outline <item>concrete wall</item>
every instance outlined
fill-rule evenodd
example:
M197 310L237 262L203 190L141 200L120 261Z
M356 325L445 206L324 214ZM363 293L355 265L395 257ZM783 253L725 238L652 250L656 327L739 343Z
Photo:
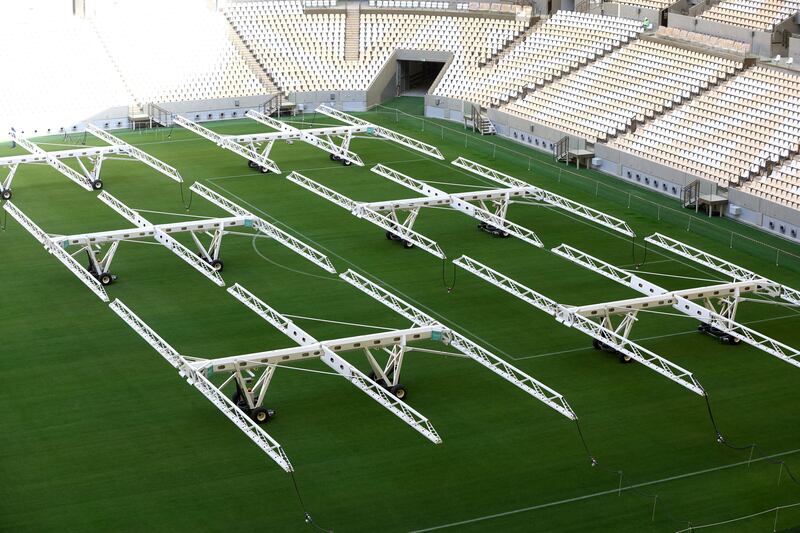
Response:
M686 30L751 44L751 52L762 56L772 56L772 33L754 30L730 25L697 17L670 12L668 16L668 23L669 27Z
M642 7L626 4L621 4L613 2L604 2L601 7L601 13L610 16L618 16L624 18L642 21L647 17L652 24L654 29L660 26L661 22L661 10Z

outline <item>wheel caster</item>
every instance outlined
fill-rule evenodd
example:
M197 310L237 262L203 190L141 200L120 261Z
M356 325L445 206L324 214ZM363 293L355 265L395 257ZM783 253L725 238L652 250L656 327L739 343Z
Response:
M10 189L6 189L1 192L0 194L0 198L1 196L3 200L10 200L12 197L12 193Z
M333 161L339 161L340 159L340 157L334 154L330 154L330 159Z
M619 359L620 363L624 364L628 364L634 361L633 360L630 356L621 353L619 355Z
M500 237L505 239L506 238L507 238L511 235L507 232L503 231L502 230L499 234Z
M222 272L223 268L224 268L224 264L222 260L216 259L217 260L213 260L209 263L212 269L217 272Z
M260 172L263 174L267 174L271 172L269 168L261 166L260 168Z
M103 184L102 180L99 180L99 179L92 182L92 186L94 190L102 190L103 188Z
M707 324L703 323L700 323L697 328L699 332L703 333L707 333L708 332L710 328Z
M393 235L390 231L386 231L385 235L388 240L393 240Z
M352 161L343 159L342 162L343 166L350 166L352 165Z
M404 248L409 249L413 248L414 246L415 245L411 242L407 240L403 240L402 243Z
M401 400L405 400L407 396L407 389L402 384L398 384L389 388L389 392L390 392L397 398Z
M99 281L103 286L107 286L114 282L114 276L109 273L105 273L99 276Z
M248 167L251 168L258 168L259 166L256 162L248 160Z
M592 345L594 349L599 350L601 350L601 343L597 339L593 339L592 341Z
M370 380L374 381L375 383L384 388L388 388L387 387L386 381L382 379L378 379L375 373L376 372L370 372L369 376Z
M274 417L274 411L270 410L263 407L257 407L251 410L250 416L256 423L261 424L268 422L270 418Z

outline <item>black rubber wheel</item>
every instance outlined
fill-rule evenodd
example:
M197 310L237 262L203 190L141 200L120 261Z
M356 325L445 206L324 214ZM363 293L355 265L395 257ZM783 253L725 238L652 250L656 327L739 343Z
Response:
M707 333L709 331L709 327L707 324L703 323L700 323L697 328L699 332L703 333Z
M92 183L93 190L102 190L103 188L103 184L102 180L98 180L100 179L96 180Z
M342 162L343 165L346 166L350 166L352 165L352 161L343 159Z
M370 379L382 387L385 388L387 387L386 381L382 379L378 379L375 373L376 372L370 372L369 377Z
M1 193L0 194L3 200L10 200L12 197L12 193L10 189L6 189Z
M216 259L217 260L213 260L209 263L212 268L217 272L222 272L224 267L224 264L222 260Z
M393 235L390 231L386 231L385 235L388 240L393 240Z
M411 242L406 240L403 240L402 243L404 248L409 249L413 248L414 246L415 245Z
M248 160L248 167L251 168L256 168L260 166L255 162Z
M396 397L401 400L405 401L407 397L407 390L403 384L399 384L389 388L389 392L390 392Z
M267 174L271 172L267 167L262 167L264 166L260 167L260 172L263 174Z
M599 350L601 350L601 343L597 339L593 339L592 341L592 345L594 349Z
M503 231L502 230L499 234L500 237L505 239L506 238L507 238L511 235L507 232Z
M633 362L633 360L630 356L620 353L619 355L619 359L620 363L624 364L628 364Z
M338 161L340 159L339 156L338 156L334 154L330 154L330 159L333 161Z
M113 276L109 273L105 273L101 275L100 274L99 279L100 283L104 286L106 286L110 285L113 281Z
M267 423L273 414L267 409L263 407L257 407L251 410L250 416L256 423L261 424Z

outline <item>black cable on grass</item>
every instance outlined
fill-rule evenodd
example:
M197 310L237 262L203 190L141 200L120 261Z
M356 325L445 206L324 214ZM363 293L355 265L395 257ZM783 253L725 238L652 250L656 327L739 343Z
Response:
M733 450L739 451L750 450L752 459L752 453L757 451L760 459L776 465L780 465L786 472L792 482L800 486L800 480L791 470L786 462L780 459L775 459L761 449L755 442L747 445L736 445L727 441L718 428L711 406L709 397L705 390L703 390L703 395L706 403L708 415L715 433L716 441Z
M305 522L310 525L321 531L328 533L333 533L333 530L329 530L322 527L316 524L310 514L307 510L304 503L293 471L290 471L292 482L301 508L303 512Z
M1 225L0 226L0 230L2 231L6 231L7 225L7 219L8 213L4 208L3 211L3 221Z
M190 188L189 200L188 204L186 203L185 196L184 188L185 184L182 180L179 184L181 197L181 201L186 211L190 211L192 205L193 197L194 192Z
M598 465L597 459L592 455L590 451L587 443L585 439L579 422L577 418L574 419L578 433L581 441L586 453L590 460L591 466L594 467Z
M648 242L644 239L644 254L643 259L641 263L637 263L636 258L636 237L632 235L631 239L632 247L632 263L637 270L646 263L647 259L648 246Z
M452 264L453 274L452 278L453 280L451 285L448 285L446 277L446 258L442 257L442 279L443 285L446 289L448 293L452 292L456 284L457 276L457 272L458 270L455 264Z

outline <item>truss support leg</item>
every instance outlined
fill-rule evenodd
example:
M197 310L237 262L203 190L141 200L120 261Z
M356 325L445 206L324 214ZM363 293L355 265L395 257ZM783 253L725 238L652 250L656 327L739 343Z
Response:
M411 231L419 213L420 207L409 209L409 212L405 219L401 222L396 210L392 210L388 216L395 224ZM405 239L393 232L387 230L386 235L387 239L401 242L405 248L409 249L414 247L413 243Z
M638 319L636 318L637 312L634 311L625 315L619 325L615 329L609 316L604 316L601 322L601 326L607 329L612 330L624 339L628 339L633 326ZM592 342L593 348L617 355L621 363L627 364L633 361L631 357L621 352L595 338Z
M99 178L100 172L102 165L103 155L101 154L93 158L89 157L93 164L92 170L90 172L80 157L76 157L76 160L82 171L86 179L90 182L91 186L94 190L101 190L103 187L103 182Z
M371 379L397 397L398 399L405 400L407 396L407 388L399 382L400 378L403 360L408 349L404 340L400 345L392 346L391 349L383 349L389 355L386 365L382 367L368 348L364 350L371 368Z
M96 249L91 246L85 247L89 260L89 264L87 268L92 274L103 286L108 286L118 278L110 272L110 267L119 245L119 240L112 243L105 254L100 256L99 252L101 251L100 246Z
M208 247L204 246L196 234L198 232L190 232L191 237L197 247L198 251L197 255L207 262L215 271L222 272L224 265L223 261L219 257L224 230L221 228L216 229L211 237L211 241Z
M18 163L9 166L8 174L4 180L0 182L0 198L3 200L10 200L12 197L11 184L12 186L13 179L18 167Z
M264 400L276 368L275 366L271 365L266 367L258 378L252 383L256 375L250 372L244 373L237 369L233 374L233 379L235 390L231 400L237 407L249 415L257 424L263 424L269 421L275 414L273 410L269 409L264 406Z

